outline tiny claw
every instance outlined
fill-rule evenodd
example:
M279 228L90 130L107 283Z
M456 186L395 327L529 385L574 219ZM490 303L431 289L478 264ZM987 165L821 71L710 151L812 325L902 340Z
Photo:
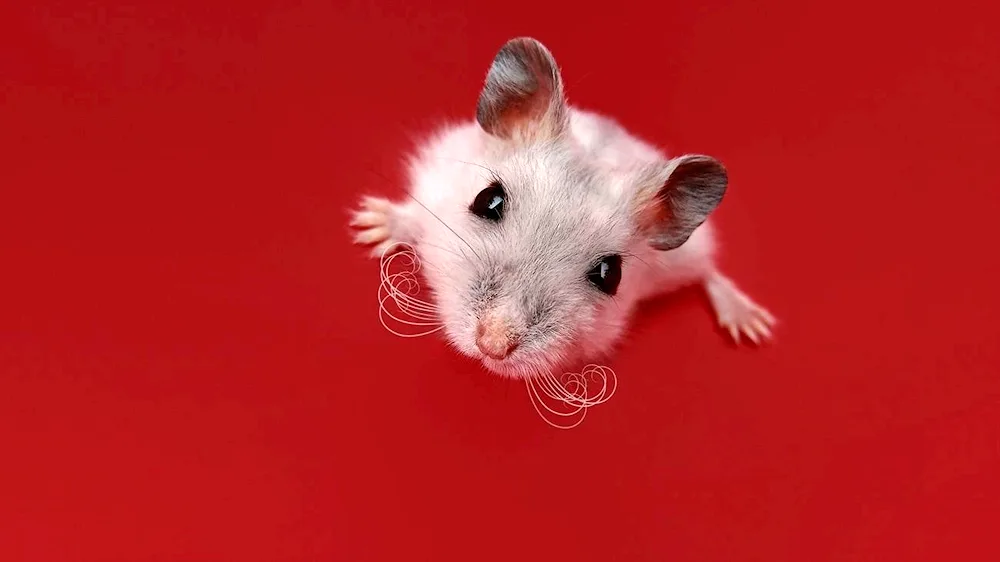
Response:
M378 227L362 231L354 238L357 244L370 244L382 241L388 238L389 234L388 228L382 227Z
M730 334L733 340L736 344L740 344L740 339L739 332L738 328L734 325L728 325L727 327Z
M385 219L383 214L373 211L359 211L354 216L350 223L351 226L360 227L372 227L384 224Z
M752 327L758 332L763 335L766 339L770 339L772 336L771 330L768 327L766 323L758 319L752 320Z
M392 204L386 199L367 196L362 199L362 205L370 210L383 213L388 212L391 208Z
M758 306L758 311L763 317L767 324L773 325L777 323L776 318L767 310L763 308Z
M717 316L725 320L721 323L727 327L736 344L740 343L740 333L744 334L754 344L759 345L772 337L771 325L775 323L774 317L735 286L733 282L721 274L716 273L705 280L705 288Z

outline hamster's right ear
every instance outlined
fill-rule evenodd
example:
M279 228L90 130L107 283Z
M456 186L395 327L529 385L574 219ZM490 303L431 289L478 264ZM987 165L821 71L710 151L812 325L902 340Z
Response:
M718 206L724 195L728 185L728 174L721 162L709 156L701 155L688 155L675 158L663 164L647 168L641 176L635 211L640 227L649 238L650 245L659 250L670 250L681 246Z
M488 72L477 106L477 121L484 131L496 137L508 140L546 140L562 134L568 125L568 113L561 77L555 59L543 44L533 38L522 37L509 40L497 53Z

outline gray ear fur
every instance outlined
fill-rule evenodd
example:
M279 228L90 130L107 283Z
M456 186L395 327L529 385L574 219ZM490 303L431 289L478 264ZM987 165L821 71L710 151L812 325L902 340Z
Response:
M542 43L530 37L520 37L508 41L497 53L489 70L478 101L476 116L478 122L484 131L498 138L519 140L529 138L544 140L561 134L567 127L567 110L560 73L554 57Z
M724 166L717 159L704 155L686 155L671 160L656 175L660 181L652 186L652 196L645 199L643 214L650 237L650 245L659 250L670 250L681 246L720 204L728 185L728 175Z

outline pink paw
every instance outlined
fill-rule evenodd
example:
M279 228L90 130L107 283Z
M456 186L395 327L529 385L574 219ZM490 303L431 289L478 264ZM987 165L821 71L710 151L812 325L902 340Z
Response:
M772 338L772 327L777 323L773 315L736 287L731 280L720 274L715 274L705 282L705 287L716 314L719 325L726 329L736 343L740 342L742 334L755 344L758 345Z
M387 199L372 197L365 197L361 203L360 209L353 213L350 225L357 230L354 240L356 244L371 247L371 257L381 257L385 251L397 243L393 238L395 205Z

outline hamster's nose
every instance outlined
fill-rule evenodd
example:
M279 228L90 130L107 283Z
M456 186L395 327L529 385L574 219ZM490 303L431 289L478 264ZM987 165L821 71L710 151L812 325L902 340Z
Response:
M507 324L495 318L485 318L478 323L477 330L476 345L484 355L497 360L501 360L507 357L517 347L519 343Z

